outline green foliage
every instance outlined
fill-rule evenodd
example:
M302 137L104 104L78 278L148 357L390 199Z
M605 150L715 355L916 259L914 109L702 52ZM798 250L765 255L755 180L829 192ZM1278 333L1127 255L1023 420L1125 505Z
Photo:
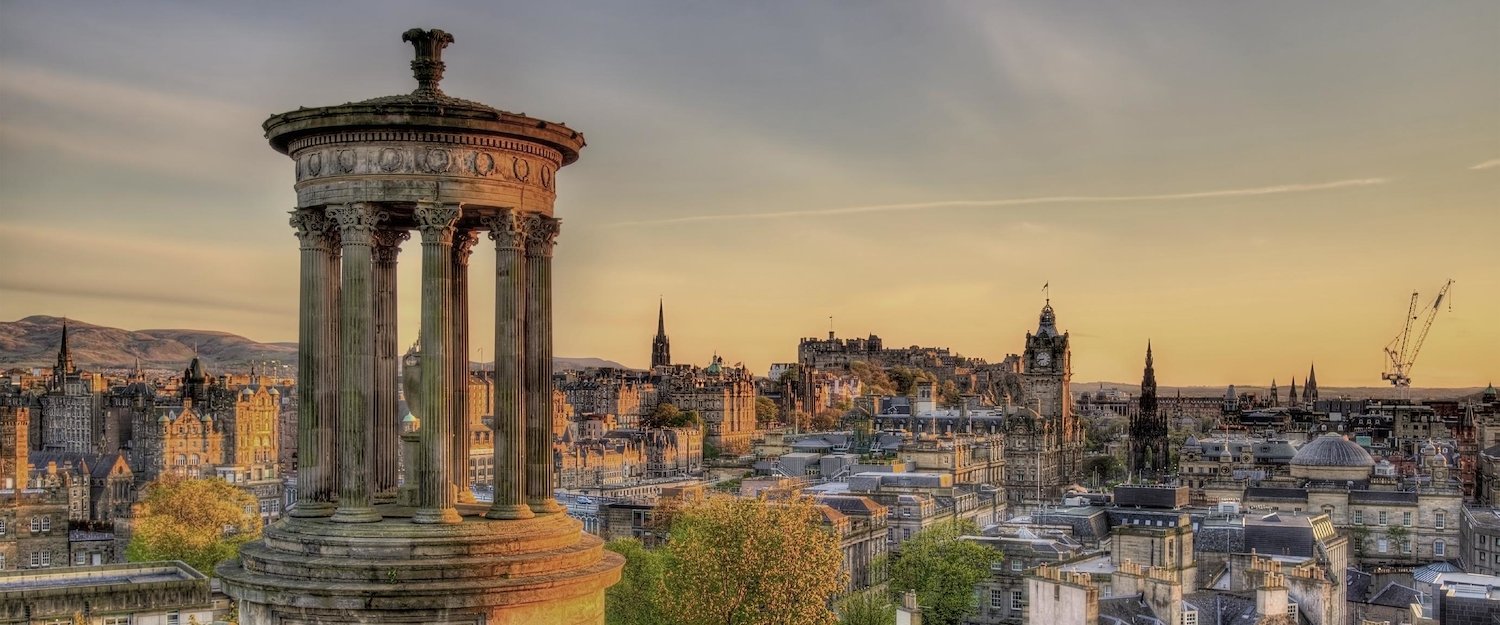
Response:
M888 396L897 395L896 386L889 376L880 368L863 361L856 361L850 364L850 370L861 383L863 393L867 395Z
M606 590L606 625L658 625L664 622L664 617L658 603L659 599L666 590L663 582L665 569L664 554L647 549L637 538L611 540L604 548L620 554L627 559L620 581Z
M790 383L795 384L799 383L803 367L799 364L791 364L779 377L777 381L780 384Z
M951 408L958 407L962 401L962 397L955 381L950 379L943 382L940 387L939 392L939 403L941 407Z
M919 381L936 382L936 376L928 371L913 367L898 366L888 369L885 373L893 383L896 395L912 395L915 391L915 386Z
M958 524L936 526L923 531L900 545L900 552L889 564L889 589L894 597L909 589L917 591L919 603L924 607L923 622L930 625L957 625L977 608L974 586L989 576L992 563L1000 560L1000 554L989 547L970 541L959 540L959 536L978 534L978 529L970 521Z
M757 396L755 402L756 420L758 425L764 425L776 422L779 415L779 410L775 402L769 398L761 396Z
M895 620L895 606L885 593L872 589L852 593L838 602L837 609L840 616L839 621L840 625L890 625Z
M825 527L823 514L809 500L801 499L773 503L723 496L713 496L680 510L673 520L665 552L664 587L672 590L658 597L664 616L660 623L679 625L832 625L836 619L828 607L830 599L843 585L842 552L836 537Z
M1085 477L1091 480L1097 478L1100 483L1109 483L1117 481L1125 476L1126 468L1119 459L1111 455L1094 455L1086 458L1083 465Z
M657 405L655 409L644 419L646 427L667 428L694 427L701 427L701 419L697 411L693 410L683 411L671 403L664 402Z
M147 485L126 551L128 561L180 560L210 576L219 562L236 557L240 545L260 537L262 523L255 511L259 502L247 492L218 479L190 479L169 477Z

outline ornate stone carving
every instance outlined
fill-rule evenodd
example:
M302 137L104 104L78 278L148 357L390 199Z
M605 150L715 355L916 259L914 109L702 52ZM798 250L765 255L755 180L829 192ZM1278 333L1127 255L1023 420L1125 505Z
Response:
M387 143L361 144L360 139L351 137L347 143L333 144L332 149L319 146L320 150L299 154L298 181L347 176L382 176L388 174L403 174L497 180L505 181L551 192L554 188L554 176L557 165L551 154L532 154L533 150L512 149L520 146L501 145L493 149L477 149L463 136L445 137L434 133L421 136L423 143L416 146L394 146ZM507 157L510 164L502 164Z
M527 256L550 257L557 237L560 231L560 219L553 218L548 216L534 214L528 216L526 222Z
M410 232L406 230L381 229L376 231L374 235L374 250L376 262L394 262L399 254L401 243L410 238Z
M414 28L405 32L402 37L403 41L412 43L415 50L415 59L410 64L419 87L413 93L417 95L441 95L439 84L443 76L445 64L441 59L443 49L455 41L451 34L439 29L426 30Z
M460 214L460 208L456 205L448 205L431 202L419 202L413 213L414 219L421 234L424 243L435 243L451 244L455 231L455 226Z
M473 230L464 229L462 230L457 230L454 235L453 249L456 262L461 266L466 266L474 246L478 240L478 232Z
M380 223L389 219L390 214L371 203L354 203L345 205L328 207L327 216L337 224L342 240L341 245L348 246L353 245L370 246L374 244L375 233Z
M296 231L296 235L304 249L326 249L330 243L327 236L328 222L324 216L309 210L294 209L291 213L290 224Z
M526 242L526 221L523 215L517 210L505 209L494 215L483 218L481 222L488 230L488 235L491 240L495 241L498 249L507 249L524 250Z

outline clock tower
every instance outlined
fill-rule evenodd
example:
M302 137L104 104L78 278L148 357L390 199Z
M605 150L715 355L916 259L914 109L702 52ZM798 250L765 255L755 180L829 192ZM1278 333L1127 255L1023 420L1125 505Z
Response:
M1013 506L1029 501L1039 504L1056 502L1067 486L1082 479L1082 462L1084 435L1082 424L1073 416L1070 387L1071 363L1069 335L1057 329L1056 316L1049 299L1041 311L1036 333L1027 333L1020 375L1024 396L1007 419L1007 490Z

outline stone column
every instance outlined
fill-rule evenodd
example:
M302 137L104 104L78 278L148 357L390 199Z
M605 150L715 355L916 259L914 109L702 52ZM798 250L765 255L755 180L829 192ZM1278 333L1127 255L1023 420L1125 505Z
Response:
M418 457L419 505L412 518L415 524L458 523L462 520L455 507L455 495L449 457L451 453L452 351L452 326L450 304L452 258L455 227L460 211L458 205L419 201L413 215L423 242L421 302L420 359L421 391L418 398L422 405L417 417L423 421L420 430L421 452Z
M397 374L399 351L397 336L397 259L401 243L411 237L408 230L386 230L376 231L374 252L375 330L374 419L371 430L372 468L369 487L372 500L379 503L389 503L395 501L399 478L398 458L400 447L399 400Z
M325 263L325 301L330 304L322 318L324 342L320 354L322 364L318 368L320 382L315 390L320 413L325 415L320 424L327 449L326 453L331 461L327 473L330 488L333 494L332 503L337 504L341 478L339 449L340 445L339 416L341 412L342 356L341 274L342 262L342 238L339 227L332 219L327 218L325 209L325 236L329 243L330 251Z
M474 502L468 468L470 444L468 383L469 379L468 308L467 276L469 258L479 236L474 230L462 229L456 231L453 244L451 304L453 331L452 372L454 389L453 395L450 470L456 490L457 501L467 503Z
M298 376L297 469L298 483L297 500L288 515L299 517L323 517L333 514L335 496L333 446L328 433L336 415L325 411L319 396L323 391L326 361L330 358L326 318L336 310L329 298L329 262L332 245L327 233L327 221L317 210L292 210L291 224L296 230L301 249L300 270Z
M374 412L373 391L375 380L374 270L373 253L376 229L389 215L369 202L329 207L327 214L339 227L342 241L341 332L342 365L340 369L340 411L338 420L340 469L339 505L330 520L355 523L380 521L380 517L371 506L368 487L370 430Z
M495 342L493 443L494 501L485 516L492 519L523 519L535 516L527 504L526 487L527 468L525 394L526 373L524 368L526 287L525 222L521 214L513 210L505 210L500 215L488 218L485 222L496 250L495 299Z
M527 219L526 281L525 354L524 358L526 405L527 490L528 504L534 513L549 514L564 511L553 498L553 454L551 361L552 357L551 296L551 268L552 248L559 231L560 220L545 215L530 215Z

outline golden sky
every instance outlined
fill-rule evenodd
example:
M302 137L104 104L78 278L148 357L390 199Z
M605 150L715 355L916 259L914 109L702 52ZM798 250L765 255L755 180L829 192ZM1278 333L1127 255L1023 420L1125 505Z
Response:
M177 327L220 329L267 341L296 339L296 243L284 216L293 203L291 163L265 145L259 123L274 112L408 91L410 51L398 35L411 26L444 27L458 39L446 54L448 93L579 127L590 139L581 161L560 173L555 353L647 365L658 296L665 298L675 359L703 363L715 352L758 369L794 358L798 337L826 334L829 316L840 335L880 334L889 345L937 345L993 360L1020 349L1049 284L1061 327L1073 333L1075 380L1137 381L1148 338L1163 385L1286 384L1315 361L1323 385L1379 385L1384 346L1399 329L1412 290L1426 302L1447 277L1458 280L1413 373L1418 386L1483 386L1500 371L1500 80L1499 5L1493 2L1143 3L736 3L714 6L664 2L495 5L483 3L152 4L0 3L0 290L0 320L45 313L130 329ZM403 342L415 336L417 255L413 244L403 263ZM471 313L474 356L491 338L491 310L478 304ZM492 301L482 271L494 254L480 246L471 302Z

